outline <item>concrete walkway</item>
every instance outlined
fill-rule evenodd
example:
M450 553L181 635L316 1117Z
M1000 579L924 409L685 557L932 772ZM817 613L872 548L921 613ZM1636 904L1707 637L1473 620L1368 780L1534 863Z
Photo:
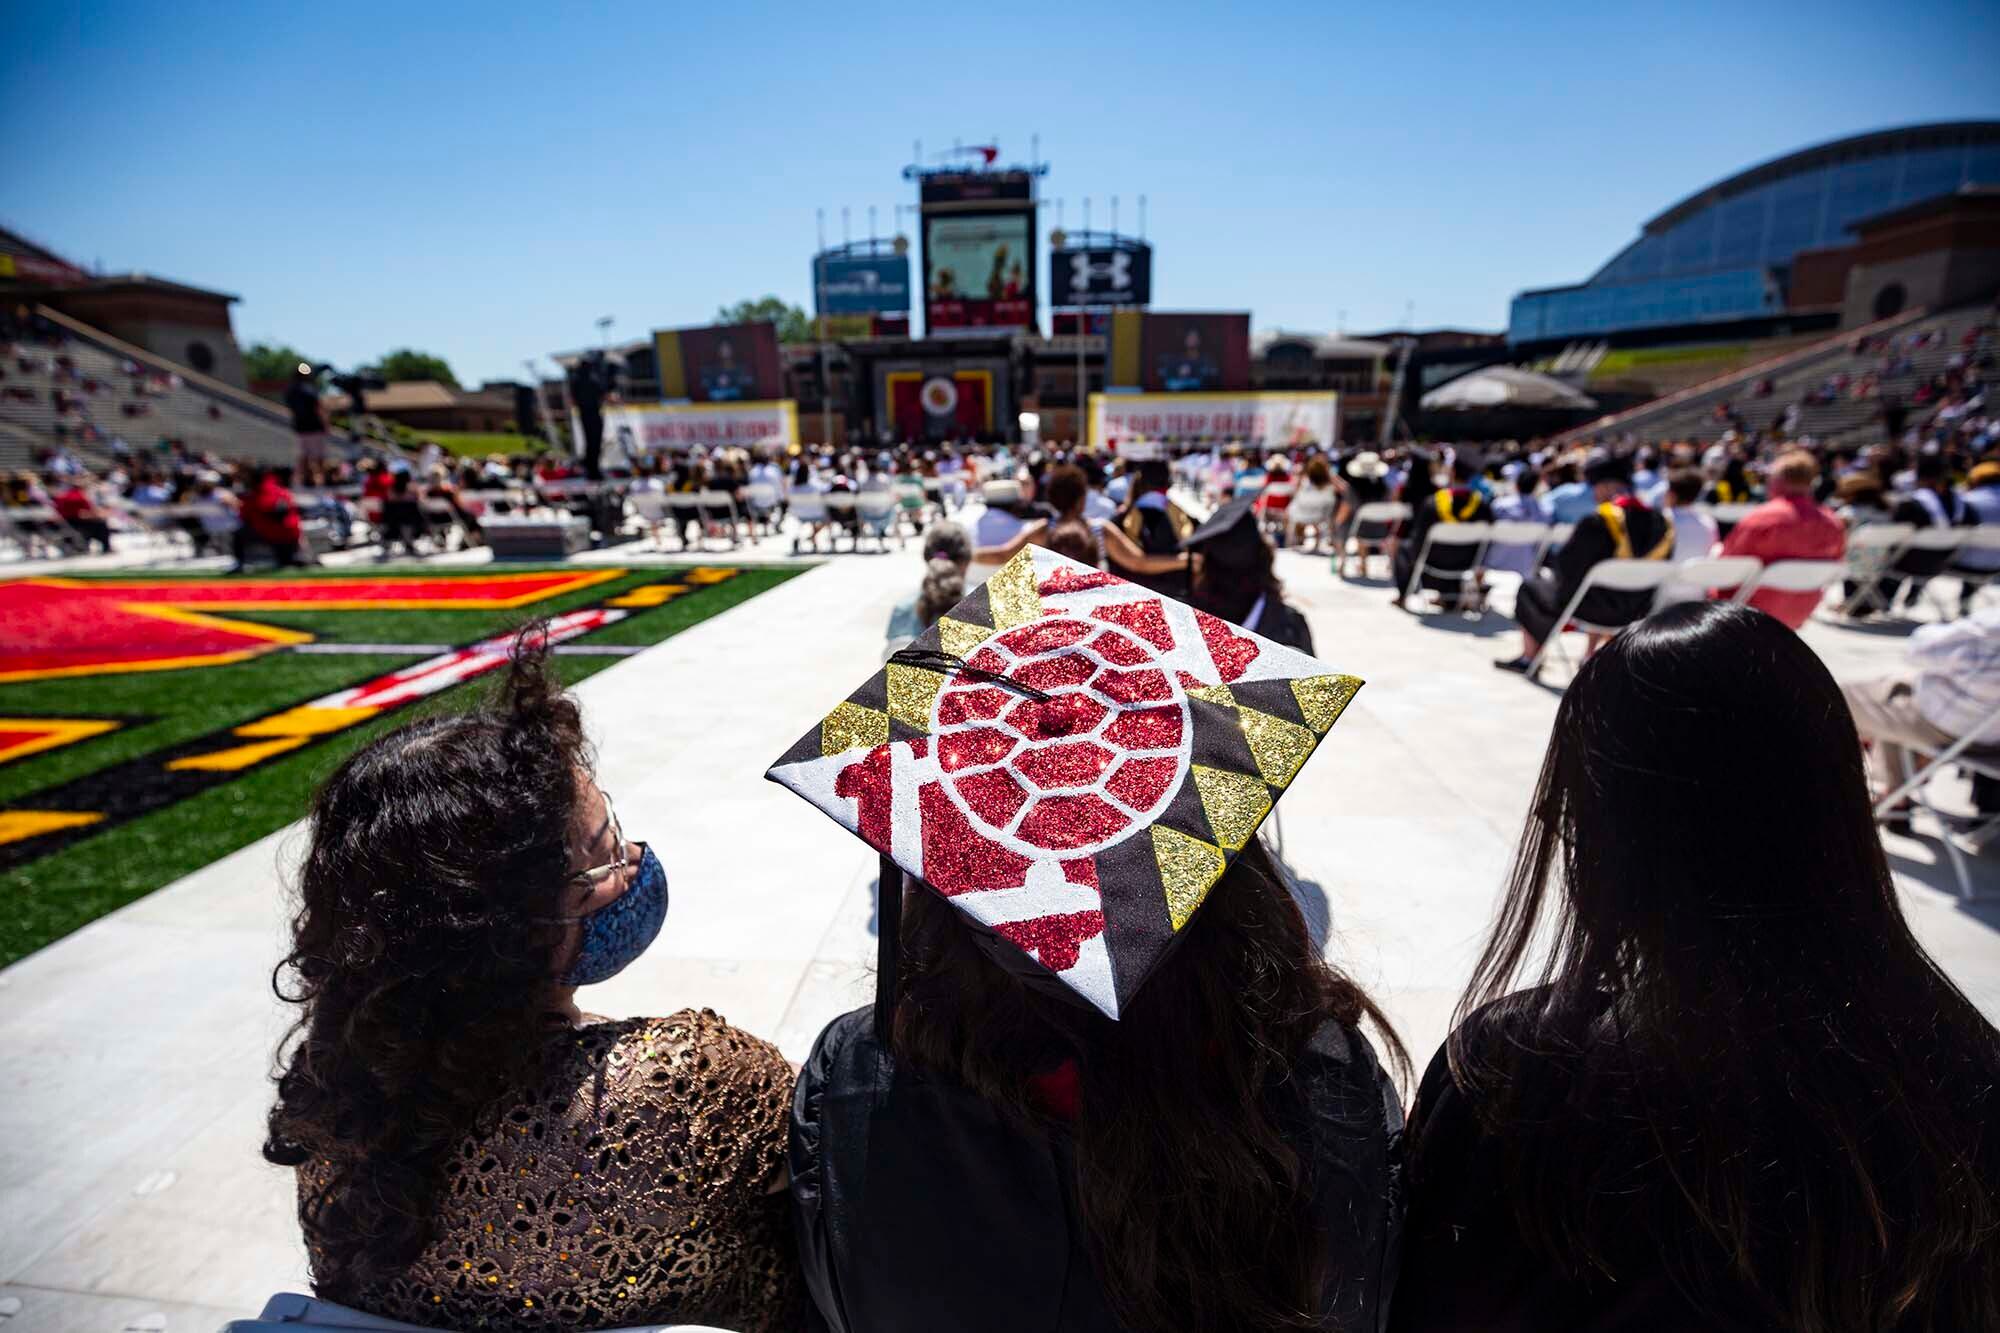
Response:
M285 930L284 868L299 843L294 829L243 850L0 972L0 1323L26 1330L207 1329L305 1281L288 1176L259 1159L271 1052L287 1020L268 988ZM914 546L885 556L844 556L589 679L578 690L600 749L600 776L631 832L656 844L671 876L672 911L661 941L625 974L584 997L594 1011L621 1015L705 1004L802 1058L825 1020L866 1000L871 985L874 855L811 808L760 778L767 764L877 664L889 608L914 589L920 571ZM1487 665L1512 649L1510 622L1419 619L1388 608L1385 586L1336 581L1322 558L1280 554L1289 596L1309 614L1323 659L1370 682L1283 802L1282 834L1310 913L1331 921L1330 955L1382 1000L1420 1064L1437 1047L1503 875L1559 696ZM1889 840L1917 933L1990 1016L2000 1016L2000 910L1957 907L1935 842ZM1840 675L1867 675L1897 661L1901 637L1814 625L1806 635ZM2000 892L2000 864L1981 864L1987 890Z

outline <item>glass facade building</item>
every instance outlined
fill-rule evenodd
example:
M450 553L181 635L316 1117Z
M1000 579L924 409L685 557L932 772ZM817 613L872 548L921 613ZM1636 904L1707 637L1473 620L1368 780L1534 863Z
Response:
M1640 236L1580 286L1523 292L1510 303L1509 342L1601 335L1625 330L1761 317L1783 311L1791 261L1802 251L1849 244L1849 227L1857 221L1968 186L2000 184L2000 122L1965 122L1857 136L1798 152L1731 177L1692 196L1647 223Z

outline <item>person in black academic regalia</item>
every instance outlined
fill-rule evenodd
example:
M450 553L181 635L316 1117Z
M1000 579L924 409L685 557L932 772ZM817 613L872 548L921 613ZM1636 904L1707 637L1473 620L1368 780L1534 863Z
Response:
M1484 523L1493 521L1492 507L1483 494L1469 485L1479 472L1478 459L1462 453L1453 460L1450 484L1412 502L1413 516L1408 530L1397 547L1393 563L1395 586L1392 604L1401 608L1427 534L1437 524ZM1470 569L1481 548L1471 545L1433 545L1427 558L1422 588L1439 594L1447 609L1458 609L1465 586L1456 572Z
M1223 505L1182 543L1182 549L1195 554L1189 602L1198 609L1309 655L1314 651L1311 629L1303 614L1283 600L1283 588L1274 571L1274 550L1261 532L1252 497L1245 496Z
M1150 459L1139 463L1133 476L1129 501L1113 520L1147 555L1175 554L1196 526L1191 517L1170 499L1171 471L1164 459ZM1184 598L1187 594L1186 571L1154 576L1116 567L1115 572L1137 584L1169 596Z
M1553 558L1554 572L1545 570L1522 585L1517 595L1516 618L1522 632L1522 651L1519 657L1494 663L1500 669L1527 674L1546 640L1561 628L1557 621L1593 566L1610 558L1670 559L1674 546L1674 526L1670 517L1643 504L1630 492L1631 472L1629 459L1603 458L1588 465L1584 479L1593 485L1598 508L1577 524L1572 534ZM1653 591L1625 592L1599 589L1588 594L1573 615L1595 626L1617 628L1643 618L1652 609Z

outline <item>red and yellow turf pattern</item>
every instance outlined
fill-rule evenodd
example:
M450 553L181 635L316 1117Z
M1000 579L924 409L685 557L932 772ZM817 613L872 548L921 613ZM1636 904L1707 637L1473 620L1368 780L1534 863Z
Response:
M614 568L407 578L342 577L289 580L86 580L35 578L0 581L0 682L220 665L313 639L310 633L217 614L224 611L457 610L512 609L618 579L628 571Z

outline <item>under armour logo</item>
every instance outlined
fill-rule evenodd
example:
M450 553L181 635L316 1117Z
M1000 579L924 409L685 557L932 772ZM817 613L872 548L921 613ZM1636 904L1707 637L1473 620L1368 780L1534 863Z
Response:
M1088 290L1100 285L1114 291L1131 288L1131 255L1124 251L1114 251L1104 258L1094 258L1099 252L1080 251L1071 256L1072 286L1079 290Z

